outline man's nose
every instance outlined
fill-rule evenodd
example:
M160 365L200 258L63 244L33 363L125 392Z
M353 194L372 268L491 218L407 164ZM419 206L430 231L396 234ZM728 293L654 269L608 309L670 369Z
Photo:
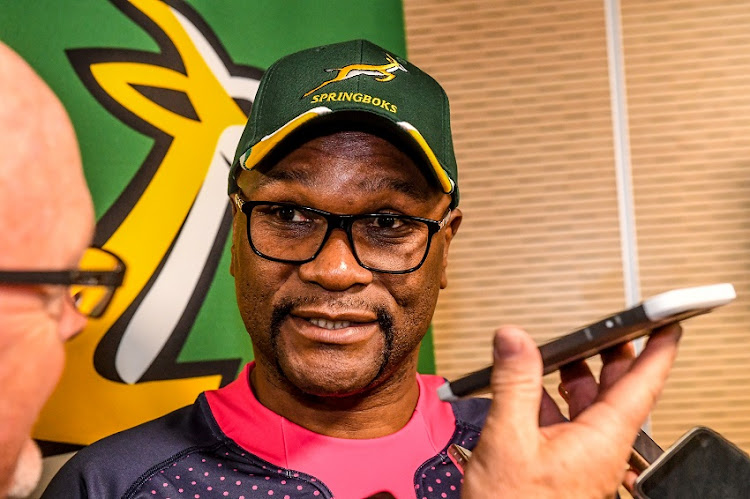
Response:
M331 232L330 236L315 259L309 262L300 265L299 272L302 280L319 284L323 288L334 291L342 291L356 285L366 285L372 282L373 274L358 263L354 255L346 234L342 229L336 229Z

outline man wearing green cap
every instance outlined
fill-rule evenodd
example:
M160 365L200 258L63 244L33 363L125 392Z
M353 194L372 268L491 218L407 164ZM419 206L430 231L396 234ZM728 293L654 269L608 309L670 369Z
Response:
M601 374L603 393L582 365L564 375L575 422L566 424L549 397L542 399L540 359L528 335L513 327L498 330L495 341L494 403L482 398L443 403L435 393L443 378L416 374L418 347L431 322L440 289L445 288L449 246L461 223L457 171L451 139L448 100L439 84L412 64L367 41L357 40L306 50L278 60L264 75L230 172L229 192L234 211L231 269L240 311L253 343L255 358L231 385L201 395L194 405L85 448L55 477L45 497L322 497L361 498L383 493L399 497L458 497L463 487L469 497L536 497L561 491L599 497L612 491L624 478L630 444L663 384L677 345L678 327L656 334L642 357L635 361L627 347L612 353ZM474 449L486 417L488 426L465 478L446 452L451 443Z

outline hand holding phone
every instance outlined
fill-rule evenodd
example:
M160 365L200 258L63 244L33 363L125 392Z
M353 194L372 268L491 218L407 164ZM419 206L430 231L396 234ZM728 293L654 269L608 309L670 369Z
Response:
M630 486L638 474L626 471L623 477L623 468L633 450L633 440L655 402L654 395L662 390L676 355L680 336L680 328L675 325L664 328L645 345L642 355L634 359L624 351L613 352L611 362L605 362L606 376L602 392L591 373L581 373L577 378L581 384L571 396L584 404L569 423L564 422L560 414L553 415L552 401L548 400L547 415L540 414L542 375L543 368L537 345L527 333L516 327L502 327L494 334L494 361L491 407L476 446L472 447L472 441L458 442L471 450L472 455L464 477L462 497L476 499L499 496L508 497L554 497L562 492L568 497L608 497L615 491L623 480ZM596 399L587 404L587 399L598 392Z

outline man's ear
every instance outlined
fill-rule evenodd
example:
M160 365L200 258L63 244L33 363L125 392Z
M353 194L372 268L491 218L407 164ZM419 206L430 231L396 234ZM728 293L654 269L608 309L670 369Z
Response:
M229 196L229 200L232 210L232 217L236 216L238 209L238 207L233 196L237 196L237 194L234 194Z
M451 241L456 234L462 221L462 212L458 207L452 210L447 226L444 231L445 242L444 242L440 285L441 289L447 288L447 270L449 249Z

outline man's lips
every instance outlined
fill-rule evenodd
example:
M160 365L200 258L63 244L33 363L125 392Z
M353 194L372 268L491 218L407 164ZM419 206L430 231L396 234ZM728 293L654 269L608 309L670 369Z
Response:
M353 313L332 315L309 313L293 313L290 316L289 324L294 332L308 340L316 343L337 344L344 345L357 343L367 340L379 331L379 324L376 317L371 314L359 314Z

